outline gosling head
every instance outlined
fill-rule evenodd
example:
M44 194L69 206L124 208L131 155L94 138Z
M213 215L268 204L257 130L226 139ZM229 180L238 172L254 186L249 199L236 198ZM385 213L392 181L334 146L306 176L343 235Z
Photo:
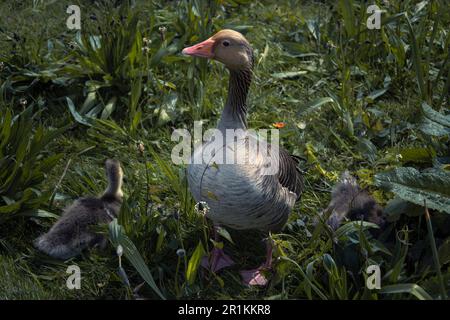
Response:
M249 43L243 35L235 30L225 29L218 32L208 39L195 45L183 49L182 53L188 55L216 60L224 64L228 69L233 70L248 69L253 67L254 58L253 55L253 51Z

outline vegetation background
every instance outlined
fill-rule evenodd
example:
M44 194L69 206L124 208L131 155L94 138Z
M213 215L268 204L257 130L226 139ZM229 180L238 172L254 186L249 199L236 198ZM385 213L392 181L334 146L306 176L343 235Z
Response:
M159 1L16 0L0 2L0 299L198 299L251 299L447 299L450 292L450 184L449 41L450 10L446 0L412 1L313 1L213 0ZM305 192L282 234L271 235L276 243L275 270L268 288L249 288L242 285L237 268L258 266L264 255L264 246L257 232L244 234L230 230L224 234L225 246L238 264L214 276L199 268L200 257L210 248L208 223L196 209L186 186L185 169L170 162L173 128L191 128L194 120L202 120L207 127L215 126L226 96L227 71L219 64L181 56L181 49L206 38L222 28L232 28L245 34L256 51L255 79L249 96L249 125L254 128L269 128L282 121L281 142L290 152L304 158ZM70 261L56 261L36 251L31 242L51 226L67 204L80 196L101 194L106 184L102 166L107 156L121 160L125 171L125 202L118 220L98 228L108 236L112 245L104 252L94 250ZM324 223L312 224L329 201L331 188L343 170L350 170L386 209L390 228L375 238L370 223L349 222L333 233ZM375 263L382 267L382 289L366 289L366 267ZM76 263L82 271L82 290L66 289L66 267ZM82 22L81 31L66 29L67 5L80 5ZM382 29L368 30L366 7L376 3L382 10ZM119 243L125 250L120 264L114 249Z

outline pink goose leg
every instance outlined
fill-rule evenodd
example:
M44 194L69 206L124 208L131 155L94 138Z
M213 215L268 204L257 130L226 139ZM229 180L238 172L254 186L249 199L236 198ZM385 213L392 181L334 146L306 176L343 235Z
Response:
M240 273L243 279L243 283L247 285L254 286L256 285L261 286L267 286L268 280L264 274L263 270L264 271L270 270L272 266L272 255L273 247L272 242L269 238L266 243L267 250L266 253L266 261L259 267L255 269L241 271Z
M218 248L214 247L210 253L210 257L203 257L201 264L203 267L215 273L221 269L227 267L231 266L235 264L233 260L229 256L224 253L223 249ZM219 243L219 235L215 226L214 227L214 241Z

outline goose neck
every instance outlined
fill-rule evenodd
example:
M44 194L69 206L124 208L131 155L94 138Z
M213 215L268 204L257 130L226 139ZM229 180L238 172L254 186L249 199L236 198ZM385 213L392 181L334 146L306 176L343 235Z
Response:
M247 114L247 106L246 102L249 89L252 79L252 72L251 67L247 69L235 70L230 70L229 87L227 100L219 123L218 128L222 130L231 129L247 129L247 122L246 118Z

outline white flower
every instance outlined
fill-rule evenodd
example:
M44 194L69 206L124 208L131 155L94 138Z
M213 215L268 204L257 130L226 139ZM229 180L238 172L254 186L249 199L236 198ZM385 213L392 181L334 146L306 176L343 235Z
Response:
M304 130L306 127L306 123L302 121L301 121L297 123L297 127L302 130Z
M117 247L116 252L119 257L121 257L123 254L123 247L119 244Z
M186 255L186 251L183 249L178 249L176 252L177 255L181 258L185 256Z
M164 26L160 26L162 27L159 27L159 31L161 36L162 41L166 40L165 39L165 34L167 30L168 29Z
M137 148L140 153L143 154L145 150L145 146L143 142L141 141L140 140L137 144Z
M199 201L195 206L195 210L199 213L205 216L210 209L206 202L202 201Z
M77 42L73 41L70 41L68 45L70 49L74 49L78 47L78 46Z

